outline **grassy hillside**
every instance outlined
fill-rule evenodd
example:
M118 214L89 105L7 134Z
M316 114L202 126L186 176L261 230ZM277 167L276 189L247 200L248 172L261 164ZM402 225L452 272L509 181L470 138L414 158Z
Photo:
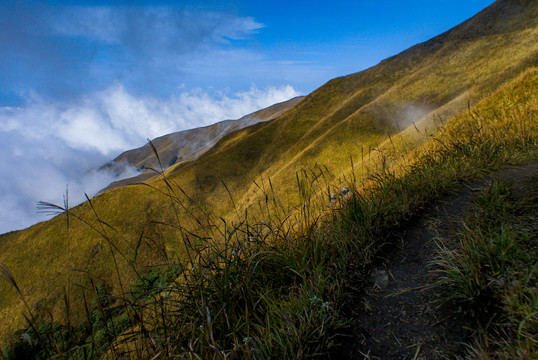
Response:
M188 259L192 248L199 248L224 224L236 223L246 215L257 224L276 222L290 215L299 219L279 227L283 230L303 231L329 203L329 195L344 185L350 187L379 170L411 166L420 155L441 147L428 136L437 134L443 123L482 100L479 110L487 121L509 119L510 111L530 111L531 125L536 114L536 70L527 70L538 64L538 3L531 1L499 1L471 19L442 35L407 50L365 71L331 81L308 96L290 111L277 119L229 134L196 161L178 164L165 172L166 181L154 180L145 185L130 186L107 192L44 223L0 237L0 261L9 268L30 310L39 321L67 322L67 318L76 323L85 317L83 296L94 297L94 284L103 283L114 293L124 293L132 281L150 265ZM5 336L26 325L22 314L28 314L19 292L7 282L0 282L0 334ZM450 141L467 132L465 115L447 123L452 132ZM447 171L462 172L453 176L454 180L475 172L463 162ZM310 202L311 216L301 215L300 202ZM303 300L315 295L322 299L335 294L327 294L302 292ZM491 166L486 158L483 163L469 163L478 168ZM285 305L300 307L301 303L290 301ZM409 194L420 203L422 195ZM314 200L326 206L315 209ZM499 88L503 89L493 97L487 97ZM529 136L536 136L534 126ZM394 214L384 220L396 219ZM317 315L332 315L323 311ZM338 249L334 242L329 248Z
M381 165L362 180L348 185L353 189L340 204L326 205L324 213L315 210L316 196L304 199L303 210L283 222L276 216L266 218L266 223L250 221L232 226L222 222L211 237L200 239L183 231L188 256L182 261L175 262L175 266L188 271L163 278L153 272L141 277L130 291L117 296L98 286L93 290L99 300L89 307L86 323L70 331L68 326L42 326L39 330L29 329L25 332L35 345L29 346L25 338L19 341L11 354L23 354L24 350L44 357L57 353L78 358L94 358L105 352L107 358L251 358L307 358L326 355L341 339L334 337L348 327L346 304L368 278L367 273L382 245L413 217L438 198L458 188L461 184L502 166L538 158L538 97L534 90L538 85L538 68L531 68L514 80L506 84L474 107L439 126L435 135L422 132L401 133L380 147ZM532 213L520 217L521 206L531 209L528 199L513 208L504 200L511 200L503 186L487 191L485 199L478 202L485 208L469 218L463 235L495 236L476 243L461 241L461 252L447 251L440 263L446 275L443 281L450 306L461 306L480 321L476 327L489 324L487 333L477 341L482 346L471 348L470 358L532 358L538 350L531 320L535 317L536 307L532 300L536 290L532 270L536 265L536 259L524 250L506 253L516 241L533 252L529 229ZM508 287L497 293L483 291L496 288L507 279L515 279L524 287ZM324 179L320 178L300 186L299 192L305 194ZM408 152L408 143L419 137L421 145ZM506 302L499 313L497 294ZM517 343L510 334L516 331Z

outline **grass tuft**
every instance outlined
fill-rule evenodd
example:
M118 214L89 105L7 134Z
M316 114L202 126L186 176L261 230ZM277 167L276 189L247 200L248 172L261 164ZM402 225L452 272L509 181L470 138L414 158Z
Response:
M536 182L527 197L521 198L514 196L510 185L502 180L493 182L478 198L462 224L459 234L457 248L450 250L443 246L438 262L439 270L442 276L440 281L446 290L444 298L445 303L461 306L462 311L473 318L477 335L476 343L468 358L487 359L529 359L538 357L538 256L536 219L538 218L538 189Z

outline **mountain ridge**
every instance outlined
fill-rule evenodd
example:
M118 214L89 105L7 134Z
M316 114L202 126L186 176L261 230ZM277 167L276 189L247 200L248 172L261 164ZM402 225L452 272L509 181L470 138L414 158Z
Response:
M221 138L230 133L255 124L259 122L268 121L275 119L282 115L300 102L305 96L298 96L291 99L277 103L244 116L236 120L223 120L211 125L175 132L158 137L152 140L155 150L148 144L135 149L127 150L98 169L120 174L128 167L135 167L141 172L139 175L119 180L114 182L98 193L100 194L111 189L137 183L146 180L156 175L151 169L164 170L177 163L195 160L218 142ZM159 160L155 155L155 151L159 154Z

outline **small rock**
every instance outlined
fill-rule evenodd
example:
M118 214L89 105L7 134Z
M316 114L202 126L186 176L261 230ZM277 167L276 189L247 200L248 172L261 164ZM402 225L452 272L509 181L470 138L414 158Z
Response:
M372 279L374 283L378 286L382 288L387 286L388 284L389 279L388 272L385 270L377 270L372 273Z
M32 342L30 335L28 333L24 333L20 335L20 340L25 341L28 345L32 346L33 345Z

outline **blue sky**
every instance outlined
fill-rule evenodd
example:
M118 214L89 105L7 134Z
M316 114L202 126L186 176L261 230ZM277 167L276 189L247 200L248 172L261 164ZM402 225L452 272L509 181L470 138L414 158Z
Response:
M60 203L67 184L70 189L71 204L82 201L86 192L91 196L114 179L111 174L93 171L123 151L144 145L146 139L227 119L233 119L300 94L308 94L332 78L363 70L413 45L438 35L470 17L493 2L489 0L387 1L208 1L4 1L0 2L0 204L0 233L28 226L45 218L36 212L36 201Z
M88 92L100 90L115 82L121 82L129 93L167 98L193 88L214 89L233 92L248 91L253 84L259 88L291 84L299 93L308 93L332 78L362 70L417 43L439 34L466 19L490 4L492 0L386 1L173 1L159 2L125 1L25 2L7 0L0 5L0 105L21 105L34 92L50 100L73 98Z

